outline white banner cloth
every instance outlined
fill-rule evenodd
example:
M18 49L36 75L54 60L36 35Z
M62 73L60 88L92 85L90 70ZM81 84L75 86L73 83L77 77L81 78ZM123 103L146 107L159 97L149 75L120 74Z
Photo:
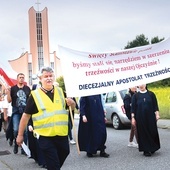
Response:
M170 38L159 43L120 51L116 52L102 53L91 53L78 51L59 46L59 57L61 61L61 66L67 93L67 97L78 97L91 95L104 93L112 91L116 89L118 90L125 89L141 84L145 84L168 78L170 77Z

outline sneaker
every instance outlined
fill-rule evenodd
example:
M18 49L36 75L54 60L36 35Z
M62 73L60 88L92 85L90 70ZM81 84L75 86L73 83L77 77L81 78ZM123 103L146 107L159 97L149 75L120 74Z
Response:
M138 148L138 144L137 144L134 142L129 142L128 147L131 147Z
M77 143L72 139L71 141L70 139L70 144L74 145L75 144Z

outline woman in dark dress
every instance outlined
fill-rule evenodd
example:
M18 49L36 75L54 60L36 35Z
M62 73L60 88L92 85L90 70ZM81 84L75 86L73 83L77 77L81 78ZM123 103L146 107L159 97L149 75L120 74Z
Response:
M139 92L134 95L132 99L131 115L132 119L132 124L136 125L137 129L138 139L139 151L143 151L144 155L146 156L150 156L156 151L159 149L160 149L160 143L158 131L157 126L157 121L160 117L159 114L159 110L157 100L155 94L147 89L146 84L144 84L139 86Z
M105 113L102 101L102 99L101 95L95 95L91 96L81 97L80 102L80 119L78 133L78 139L80 150L80 151L84 151L86 152L88 157L92 157L98 152L96 151L100 151L100 156L103 157L109 157L109 153L108 155L105 151L106 146L105 145L107 134L106 130L105 117Z

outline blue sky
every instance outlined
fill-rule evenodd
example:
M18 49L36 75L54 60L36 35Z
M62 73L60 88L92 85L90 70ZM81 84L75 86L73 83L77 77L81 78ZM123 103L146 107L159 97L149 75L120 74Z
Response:
M60 45L80 51L95 52L99 52L118 51L122 49L127 45L128 41L132 41L137 35L144 34L150 40L157 35L160 38L170 38L170 22L169 24L170 9L169 11L170 1L166 0L92 0L39 0L39 9L40 11L47 7L48 9L49 36L50 46L50 52L57 51L58 44ZM29 51L29 46L28 11L32 6L38 11L37 0L6 0L0 2L0 66L7 70L9 63L6 61L18 58L23 52Z

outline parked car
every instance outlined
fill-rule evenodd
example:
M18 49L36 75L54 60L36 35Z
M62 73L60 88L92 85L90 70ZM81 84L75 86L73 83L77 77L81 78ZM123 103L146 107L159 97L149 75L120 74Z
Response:
M108 124L112 124L115 129L120 129L124 127L125 126L130 126L130 121L127 117L125 113L124 107L123 104L123 99L125 95L127 92L126 88L125 90L116 91L108 92L110 93L103 94L105 99L105 107L107 114L106 113L107 122Z

